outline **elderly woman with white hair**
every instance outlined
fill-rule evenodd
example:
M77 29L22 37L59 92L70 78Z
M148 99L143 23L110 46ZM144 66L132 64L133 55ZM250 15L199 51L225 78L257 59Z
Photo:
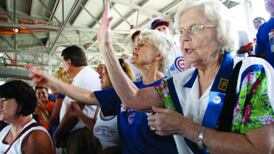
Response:
M185 0L183 5L180 7L176 16L177 25L181 36L180 41L182 50L187 62L192 64L193 68L190 69L162 82L160 86L140 89L133 84L126 77L118 66L116 58L113 55L110 36L110 21L108 4L106 6L98 37L98 42L101 50L104 55L113 85L118 95L124 104L128 107L144 110L152 110L157 113L148 118L148 122L151 128L156 134L163 135L169 135L174 134L174 136L179 153L272 153L274 152L274 82L274 71L270 64L262 59L253 57L249 57L238 63L233 59L229 52L233 46L233 33L227 10L218 0ZM159 107L165 107L165 109Z
M143 112L128 108L124 105L122 103L113 88L97 91L93 93L87 90L77 88L61 82L54 78L34 69L31 76L34 82L42 84L46 82L51 87L80 102L85 102L88 104L100 105L105 116L112 115L118 115L117 120L118 118L119 133L121 144L123 154L135 154L144 153L149 154L160 153L164 154L168 153L173 154L177 153L176 145L172 136L159 136L152 131L148 125L147 118L150 113ZM171 61L170 53L174 51L173 45L171 40L163 34L157 31L151 30L144 30L139 34L140 38L135 49L134 50L131 62L141 71L142 81L134 83L139 88L152 87L160 84L162 80L166 79L164 73L170 65ZM124 70L123 66L117 61L120 69ZM112 130L106 130L106 138L109 133L107 132ZM106 129L103 126L102 129Z

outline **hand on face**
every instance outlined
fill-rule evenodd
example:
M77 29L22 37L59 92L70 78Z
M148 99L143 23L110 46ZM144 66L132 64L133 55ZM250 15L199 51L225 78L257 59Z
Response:
M153 107L153 111L157 114L152 115L148 117L148 124L152 130L155 129L155 133L162 136L171 135L177 133L179 133L179 130L183 116L179 113L175 111L169 109L165 109L156 107Z
M98 44L100 49L103 49L107 43L109 43L111 41L110 34L110 25L111 27L110 23L113 18L110 15L110 10L109 5L107 2L105 5L103 14L102 19L99 30L97 34Z

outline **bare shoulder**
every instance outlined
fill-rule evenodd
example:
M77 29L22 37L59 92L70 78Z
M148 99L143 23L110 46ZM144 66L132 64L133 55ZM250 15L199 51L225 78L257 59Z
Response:
M54 154L55 152L53 143L50 137L45 131L39 130L33 130L26 136L22 144L22 153L35 154L35 153L44 154Z

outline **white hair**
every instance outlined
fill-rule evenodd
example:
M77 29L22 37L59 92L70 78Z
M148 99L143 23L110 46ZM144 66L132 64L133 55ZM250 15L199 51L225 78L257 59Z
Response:
M171 65L172 61L173 54L176 52L174 46L174 44L171 38L170 39L167 35L160 32L156 30L144 29L146 30L142 30L139 36L141 40L142 39L149 40L162 55L163 57L160 67L161 71L164 73L168 70Z
M181 6L179 6L177 12L175 16L175 28L177 29L179 28L180 20L181 16L186 12L191 9L195 7L201 7L204 9L204 13L206 17L217 25L218 38L221 44L220 43L221 48L225 48L229 53L237 48L236 44L238 37L237 39L237 34L235 29L232 23L232 19L227 8L218 0L184 0Z

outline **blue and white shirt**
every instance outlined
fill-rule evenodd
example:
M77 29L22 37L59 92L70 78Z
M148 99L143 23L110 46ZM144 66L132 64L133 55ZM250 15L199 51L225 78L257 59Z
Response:
M148 113L142 112L132 109L127 109L121 102L113 88L95 92L94 93L101 106L102 112L103 110L104 115L118 115L118 124L119 132L122 148L122 153L125 154L168 154L166 153L173 154L177 154L177 151L174 139L170 136L164 137L158 135L151 131L148 125L147 119ZM140 88L148 87L158 85L161 83L161 79L155 82L145 86L142 82L136 82L136 86Z

